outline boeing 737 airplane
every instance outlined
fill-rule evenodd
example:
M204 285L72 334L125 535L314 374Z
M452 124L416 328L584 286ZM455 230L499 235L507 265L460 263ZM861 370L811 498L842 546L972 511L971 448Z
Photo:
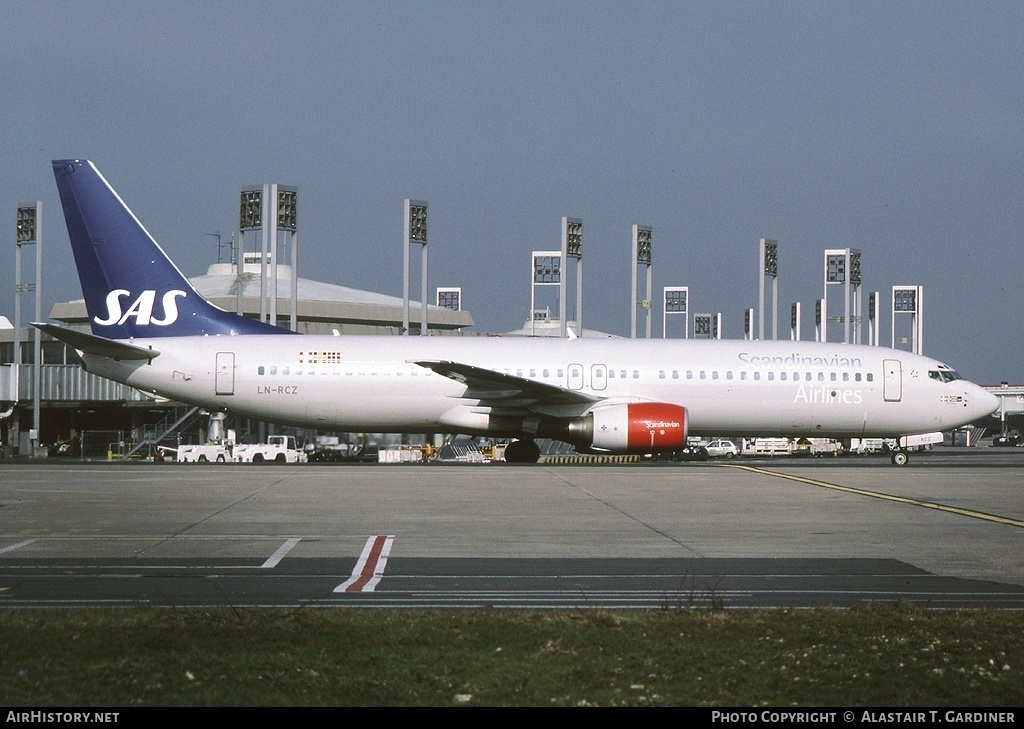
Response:
M538 460L537 436L566 441L585 453L645 453L681 451L688 436L899 437L951 429L984 417L998 408L996 398L939 361L901 351L856 345L791 341L410 337L301 335L220 310L199 295L91 162L59 159L53 167L93 334L46 324L36 326L79 351L86 370L159 397L255 419L325 431L451 433L515 438L506 451L506 461L531 462ZM893 463L907 463L906 450L894 451Z

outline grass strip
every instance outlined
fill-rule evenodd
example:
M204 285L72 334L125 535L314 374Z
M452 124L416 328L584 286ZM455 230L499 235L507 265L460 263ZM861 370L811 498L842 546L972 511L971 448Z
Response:
M4 649L0 653L0 703L10 706L553 706L912 706L1024 706L1024 613L1005 611L932 611L899 604L848 610L704 610L531 612L356 609L278 611L217 609L13 610L0 612Z

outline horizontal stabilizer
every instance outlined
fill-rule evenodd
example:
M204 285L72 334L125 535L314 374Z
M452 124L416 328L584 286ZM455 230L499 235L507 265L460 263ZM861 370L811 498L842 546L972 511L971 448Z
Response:
M125 342L112 340L86 333L68 329L47 323L33 323L34 326L58 340L64 342L83 354L101 356L117 360L152 360L161 353L157 350Z

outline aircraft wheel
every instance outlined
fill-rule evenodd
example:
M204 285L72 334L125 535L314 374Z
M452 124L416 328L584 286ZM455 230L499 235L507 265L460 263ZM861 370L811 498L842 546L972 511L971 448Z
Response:
M892 465L903 466L909 462L909 454L903 450L893 451L891 458Z

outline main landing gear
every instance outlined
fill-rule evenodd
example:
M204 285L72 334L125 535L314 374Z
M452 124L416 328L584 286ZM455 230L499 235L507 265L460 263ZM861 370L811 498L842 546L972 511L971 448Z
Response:
M505 461L509 463L535 463L539 460L540 450L536 443L531 439L515 440L507 445L505 449Z

